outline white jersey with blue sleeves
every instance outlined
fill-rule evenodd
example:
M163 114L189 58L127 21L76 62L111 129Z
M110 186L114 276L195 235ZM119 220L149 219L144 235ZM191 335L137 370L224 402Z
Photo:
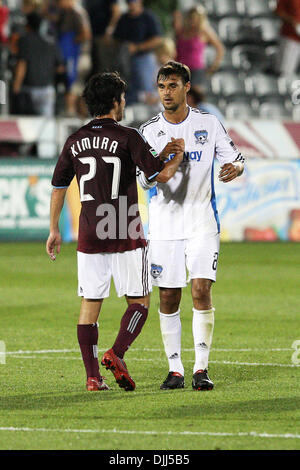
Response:
M214 157L216 156L222 166L226 163L239 162L243 164L244 159L237 149L221 123L215 116L189 107L186 119L177 125L167 121L162 112L141 126L140 130L153 148L160 153L169 141L173 138L183 138L185 142L185 151L183 161L175 175L165 184L157 183L156 187L150 188L149 221L149 231L148 238L154 240L174 240L185 239L220 232L220 227L214 189Z

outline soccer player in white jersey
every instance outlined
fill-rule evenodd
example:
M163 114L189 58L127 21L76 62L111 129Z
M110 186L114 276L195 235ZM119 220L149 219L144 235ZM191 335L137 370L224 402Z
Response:
M155 182L150 184L143 173L138 169L138 179L144 189L150 189L151 193L149 208L149 231L152 283L160 288L160 305L159 312L162 337L169 364L169 374L160 389L184 388L184 369L181 358L181 331L180 304L182 289L191 279L191 291L193 303L193 319L192 324L195 353L192 386L195 390L211 390L214 385L208 375L208 362L214 327L214 310L212 302L211 287L216 280L217 265L219 253L219 239L220 229L214 189L214 156L220 161L221 169L218 178L226 184L242 174L244 160L224 128L215 116L187 106L187 94L190 88L190 72L188 66L172 61L166 64L159 70L157 78L158 91L164 110L143 125L140 130L150 144L157 152L161 152L171 139L183 138L185 145L184 158L176 174L164 185ZM167 159L173 158L166 149L164 156ZM186 280L186 268L190 275Z

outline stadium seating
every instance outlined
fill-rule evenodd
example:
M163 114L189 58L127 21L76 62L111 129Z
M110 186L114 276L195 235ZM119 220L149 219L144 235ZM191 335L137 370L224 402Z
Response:
M273 16L273 10L274 10L276 6L276 0L275 1L275 2L271 2L268 0L256 0L246 1L246 0L241 3L240 4L240 8L242 9L243 15L250 17L267 16Z
M278 98L273 99L270 101L260 102L259 104L258 113L260 118L269 119L289 119L291 116L291 109L289 109L288 102L284 100Z
M235 73L227 72L219 72L214 74L211 81L213 93L226 97L233 96L238 96L236 95L243 96L246 92L245 87L244 80L240 79Z
M281 21L274 13L277 4L277 0L198 0L206 7L211 25L217 33L225 46L225 55L218 71L212 76L211 81L207 88L207 99L217 105L227 118L247 117L280 118L280 113L284 119L300 120L300 111L297 105L300 100L300 72L292 77L278 77L276 68L279 51L279 45ZM215 52L211 47L207 48L206 62L208 66L212 63Z
M275 97L279 95L278 80L276 77L262 73L256 73L245 78L245 85L246 93L258 97L268 97L275 96Z
M267 68L268 64L266 63L267 59L267 55L264 48L263 48L258 45L249 44L251 45L245 44L247 45L236 45L232 50L232 63L235 68L242 71L247 72L251 70L259 71L259 72L263 71Z
M224 111L227 119L242 119L253 118L257 117L257 113L252 107L250 102L248 102L240 100L241 101L235 102L230 102L224 106Z
M276 43L278 41L281 22L277 17L276 19L267 17L258 17L251 19L250 23L253 30L261 39L263 42L268 43L272 42Z
M219 21L217 31L222 41L225 43L226 47L231 47L236 44L247 43L254 43L258 40L257 35L253 29L251 23L248 19L244 19L232 17L223 18Z
M241 2L238 0L227 0L217 1L215 0L211 2L213 6L213 11L211 12L215 17L220 18L227 17L240 16L242 13L242 9L240 8Z

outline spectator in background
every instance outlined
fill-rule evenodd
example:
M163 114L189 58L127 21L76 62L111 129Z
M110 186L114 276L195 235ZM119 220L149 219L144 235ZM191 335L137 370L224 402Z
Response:
M278 56L277 69L279 74L290 75L297 72L297 69L300 63L300 0L279 0L275 12L282 20L283 22L281 30L281 38Z
M7 30L9 15L9 10L7 6L3 5L3 4L2 0L0 0L0 44L6 43L7 39Z
M152 10L160 19L164 30L167 35L172 33L174 17L179 13L179 0L144 0L144 6Z
M6 6L2 4L2 0L0 0L0 79L3 79L4 71L6 67L6 56L4 52L4 46L7 42L7 28L9 16L9 10Z
M93 62L92 72L95 73L106 71L112 71L114 67L114 56L115 52L114 47L114 43L112 39L113 33L121 14L118 2L118 0L85 0L84 4L89 16L91 25L93 38L92 39L92 64Z
M142 0L126 0L128 5L128 12L122 15L118 22L114 34L114 38L121 44L127 44L128 51L130 56L130 80L128 93L126 97L128 105L129 104L139 101L139 97L140 93L153 93L155 90L155 75L157 68L154 50L161 41L162 30L159 19L151 10L145 9Z
M20 12L19 10L20 16L19 20L15 23L13 22L10 29L10 36L9 40L10 44L10 50L12 57L16 57L18 53L18 43L19 39L22 35L26 33L26 26L25 21L20 21L21 18L26 16L34 12L40 14L41 0L22 0L20 3Z
M19 51L13 82L13 91L19 114L35 114L50 117L54 115L55 95L55 91L54 84L56 71L62 72L63 67L60 53L56 45L46 40L40 35L39 31L42 19L37 13L33 12L27 16L27 33L19 39L19 43L18 47Z
M220 110L213 104L206 101L206 99L205 94L203 89L199 87L191 87L187 95L187 101L188 105L194 108L196 108L202 111L207 112L217 117L220 122L223 124L225 119Z
M158 69L163 65L168 62L172 60L175 60L176 54L176 47L175 43L172 38L166 37L161 40L161 41L159 45L155 48L155 52L158 64Z
M206 75L211 75L218 69L224 55L224 46L215 32L209 24L204 7L199 5L188 10L183 21L182 16L176 15L174 23L174 28L176 37L177 53L177 61L183 63L189 67L191 71L191 75L192 85L200 85L205 83L206 79ZM205 67L205 49L208 43L215 47L216 55L213 63L207 70Z
M66 73L67 77L66 84L66 113L68 116L72 116L76 115L77 109L77 95L72 91L72 87L78 78L78 64L82 45L91 39L91 33L86 12L82 7L78 8L76 0L58 0L58 4L59 10L57 20L58 41L66 67Z

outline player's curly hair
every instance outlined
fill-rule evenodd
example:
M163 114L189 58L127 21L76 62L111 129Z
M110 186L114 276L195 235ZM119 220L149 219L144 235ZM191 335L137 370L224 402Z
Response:
M92 117L107 115L113 109L115 100L119 103L121 102L121 96L126 90L127 86L124 80L122 80L118 72L112 72L110 73L107 72L103 73L98 73L92 76L87 83L83 92L83 96L89 112Z
M170 76L171 75L175 75L179 76L182 80L184 84L185 84L191 80L191 73L189 67L182 63L174 61L171 60L162 66L159 70L157 76L157 83L160 78L166 78Z

